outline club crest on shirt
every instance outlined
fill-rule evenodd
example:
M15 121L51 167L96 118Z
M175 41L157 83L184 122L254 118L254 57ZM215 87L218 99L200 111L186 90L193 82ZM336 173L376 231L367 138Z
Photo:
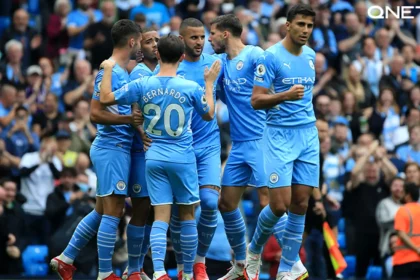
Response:
M263 64L259 64L257 67L257 71L256 71L258 76L262 76L266 73L266 69L264 65Z
M207 101L205 96L203 95L201 99L201 102L203 105L207 105Z
M239 61L236 66L236 68L238 71L242 69L243 67L243 61Z
M314 64L312 60L309 60L309 66L312 67L310 68L314 70L315 68L314 69Z
M140 192L142 188L140 184L134 184L132 188L134 193L139 193Z
M126 187L126 183L124 181L120 180L116 185L117 189L121 191L123 191Z
M270 178L270 182L273 184L277 183L279 179L279 175L278 177L277 173L273 173L275 172L271 173Z

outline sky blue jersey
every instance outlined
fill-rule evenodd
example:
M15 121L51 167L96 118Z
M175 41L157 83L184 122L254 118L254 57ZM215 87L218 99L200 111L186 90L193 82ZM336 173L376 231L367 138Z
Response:
M208 122L202 119L202 117L194 110L192 117L192 121L191 126L193 134L193 144L195 149L198 149L211 146L220 145L220 140L219 129L216 118ZM210 68L214 61L216 61L218 58L214 56L206 54L202 54L199 61L195 62L189 62L184 59L180 64L178 68L177 75L178 77L197 82L202 88L205 93L205 87L204 72L206 67ZM216 100L216 92L214 87L213 93L214 99L214 103Z
M133 69L130 74L130 81L133 81L137 79L142 78L153 75L153 72L143 63L138 63ZM134 133L133 141L132 146L132 152L142 152L143 150L143 143L141 138L139 134L138 133Z
M280 41L266 50L259 60L255 73L254 85L268 88L270 94L285 92L295 85L299 84L304 86L304 96L302 99L293 101L285 101L267 111L267 124L281 126L294 127L314 123L316 120L312 102L312 93L315 81L315 52L310 48L304 45L302 52L299 56L294 55L287 51Z
M152 139L153 143L146 153L146 159L156 160L180 163L195 163L195 157L192 145L193 138L191 128L192 115L194 108L200 116L206 113L211 109L207 103L203 89L196 82L190 81L177 77L161 77L151 76L133 81L118 90L114 92L116 102L121 105L126 104L138 103L145 118L144 127L148 137Z
M123 149L129 154L132 144L134 130L131 125L107 125L97 124L97 132L96 137L92 145L104 149L114 149L119 150ZM112 74L112 80L111 82L112 90L116 90L129 82L129 77L128 72L117 64L113 67ZM131 105L127 104L128 105L117 105L107 106L105 109L112 113L122 115L131 115ZM92 98L99 101L100 99L100 85L102 81L103 73L103 68L98 73L95 80L94 91Z
M257 61L264 51L259 47L247 45L236 57L231 60L224 54L218 56L222 58L223 66L223 85L224 97L229 113L231 137L232 141L245 141L261 139L264 131L266 119L266 114L264 110L254 110L251 105L251 99L253 87L254 73L257 65Z

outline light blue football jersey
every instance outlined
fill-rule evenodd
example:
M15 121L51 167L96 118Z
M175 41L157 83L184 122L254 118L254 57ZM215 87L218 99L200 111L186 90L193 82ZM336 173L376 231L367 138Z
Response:
M285 101L267 111L267 124L281 126L294 127L314 123L316 120L312 102L313 93L312 93L315 81L315 53L311 48L304 46L301 54L298 56L292 54L279 42L266 50L259 60L255 73L254 85L270 89L268 93L273 94L286 91L295 85L299 84L304 86L304 96L302 99L293 101Z
M195 157L192 145L193 138L191 128L192 115L194 108L200 116L206 113L211 109L207 103L203 89L196 82L190 81L177 77L163 77L151 76L133 81L113 93L118 104L131 104L137 101L145 117L144 126L146 133L152 139L153 143L146 153L146 159L182 163L191 163L195 162Z
M153 75L153 71L152 71L143 63L138 63L133 69L130 74L130 81L131 81ZM138 133L134 133L133 141L132 146L132 152L142 152L143 150L143 143L141 138L139 134Z
M196 150L202 148L216 145L220 145L220 138L219 129L216 118L208 122L202 119L202 117L194 110L192 117L191 127L193 134L193 145ZM204 72L206 67L210 68L213 62L217 60L217 57L210 55L206 54L202 54L199 61L195 62L191 62L184 60L181 62L178 68L177 75L178 77L193 81L198 83L202 88L205 93L205 87ZM216 100L216 91L214 86L214 103Z
M134 130L131 125L107 125L97 124L97 132L96 137L92 144L92 145L102 149L110 149L123 150L129 153L131 149L133 138ZM112 90L117 90L129 82L129 76L128 72L117 64L113 67L111 84L112 86ZM131 105L117 105L107 106L105 109L112 113L122 115L131 115ZM92 98L99 101L100 97L100 85L102 81L103 73L103 69L101 69L96 76L94 87L94 93Z
M245 141L261 139L264 131L266 119L266 112L263 110L254 110L251 105L251 99L253 87L254 74L258 59L265 52L259 47L247 45L233 60L228 59L226 54L219 55L223 63L223 85L224 97L229 113L231 137L232 141Z

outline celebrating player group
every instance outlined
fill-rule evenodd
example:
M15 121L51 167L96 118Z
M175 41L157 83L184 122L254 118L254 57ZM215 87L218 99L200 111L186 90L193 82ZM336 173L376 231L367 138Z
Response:
M68 245L61 255L52 259L50 265L62 280L71 280L75 269L72 263L90 239L97 235L100 280L122 279L113 273L112 260L119 222L123 214L126 196L131 198L133 213L127 229L128 266L122 278L130 280L150 280L143 270L143 262L150 246L154 272L153 280L169 280L164 264L169 229L178 266L178 280L208 280L205 264L205 258L218 224L218 210L222 215L228 240L234 253L233 267L221 280L249 279L258 280L263 246L272 233L283 249L277 276L277 280L306 279L308 274L298 255L301 244L308 201L319 180L319 144L312 102L312 91L315 80L315 52L306 45L314 25L315 12L308 5L296 5L289 10L287 17L287 35L283 40L264 51L258 46L244 45L241 40L242 24L234 15L221 15L211 22L210 37L206 38L203 23L191 17L182 22L179 36L169 35L161 37L152 29L141 30L132 20L121 20L115 23L111 31L114 47L112 56L103 62L95 81L95 91L91 104L91 112L99 129L91 148L90 155L98 178L96 207L78 225ZM259 216L256 230L249 245L246 244L246 226L238 206L245 189L250 186L256 188L263 208ZM222 175L221 171L219 130L215 116L216 96L227 105L230 120L232 147ZM202 52L207 38L216 54L211 56ZM141 49L143 56L141 63L132 66L132 61ZM196 224L195 207L199 202L202 212Z

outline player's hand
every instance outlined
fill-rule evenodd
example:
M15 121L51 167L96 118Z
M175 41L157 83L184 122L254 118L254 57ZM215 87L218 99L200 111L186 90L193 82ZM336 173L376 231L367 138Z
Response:
M209 82L214 83L216 80L220 72L221 68L221 64L220 60L216 60L208 70L208 68L207 66L204 72L204 78L206 82Z
M303 98L304 94L304 86L302 85L294 85L294 86L290 88L286 95L286 100L290 101L294 100L298 100Z
M143 142L143 148L145 152L149 149L152 143L152 141L142 129L140 134Z
M116 62L114 61L116 60L112 60L108 59L109 60L105 60L101 63L100 68L100 69L104 68L102 69L112 69L114 66Z
M321 215L323 218L324 220L326 217L326 211L324 206L322 202L318 201L314 203L316 204L315 205L313 209L313 210L316 215Z
M138 125L143 125L144 119L144 118L141 111L139 110L133 110L132 117L132 122L135 127L140 126Z

